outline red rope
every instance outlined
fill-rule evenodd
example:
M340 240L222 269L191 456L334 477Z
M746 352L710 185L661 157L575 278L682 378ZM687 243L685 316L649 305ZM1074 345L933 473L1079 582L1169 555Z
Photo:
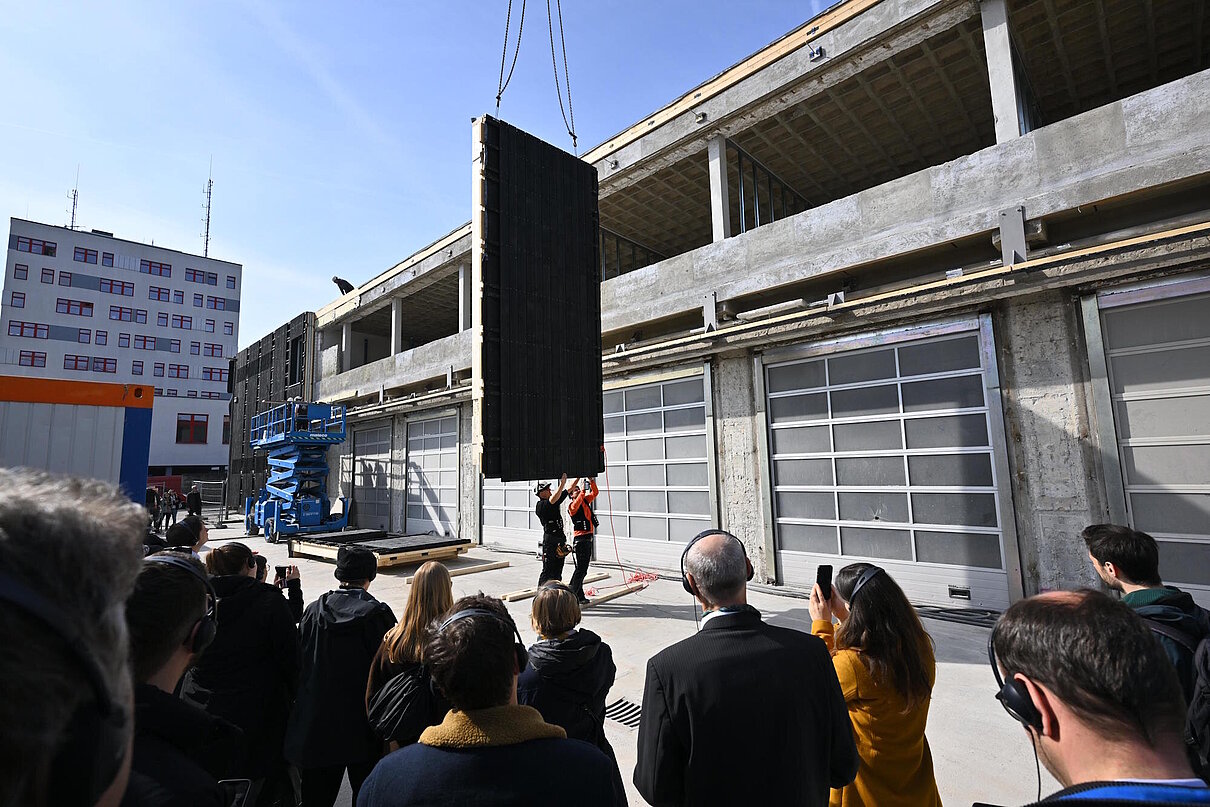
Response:
M615 585L599 587L601 590L605 589L622 587L636 583L649 583L659 579L658 575L644 570L636 565L634 572L627 576L625 565L621 562L616 536L616 528L613 518L613 510L608 468L608 457L603 445L602 453L606 461L605 470L605 478L607 498L609 509L609 517L611 533L611 537L615 551L615 558L622 573L623 582ZM597 587L593 587L586 592L587 596L595 595L598 591Z

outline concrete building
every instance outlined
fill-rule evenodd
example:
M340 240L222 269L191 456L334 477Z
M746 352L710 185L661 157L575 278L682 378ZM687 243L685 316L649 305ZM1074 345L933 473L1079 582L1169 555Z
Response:
M149 465L150 475L186 474L197 477L225 470L228 461L229 363L237 348L242 265L118 238L100 231L85 232L13 218L10 227L0 320L0 370L5 374L153 385L155 390Z
M1089 522L1132 523L1160 540L1163 577L1210 603L1210 132L1210 29L1202 0L1151 4L1110 0L847 0L631 126L584 156L599 172L607 467L599 514L623 561L650 569L674 571L686 539L715 523L743 539L761 580L808 589L818 564L873 560L891 571L917 603L999 609L1026 593L1096 583L1078 532ZM352 438L333 459L332 485L353 498L358 523L401 531L447 530L488 544L532 551L539 537L527 484L480 480L470 426L470 224L443 237L317 312L318 399L348 403ZM605 537L596 552L612 560L614 545Z

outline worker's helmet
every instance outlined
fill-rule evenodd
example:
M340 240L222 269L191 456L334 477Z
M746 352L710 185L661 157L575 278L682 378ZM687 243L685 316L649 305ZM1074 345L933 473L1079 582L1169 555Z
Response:
M534 490L534 494L538 495L545 490L549 490L551 488L551 484L548 482L540 482L536 484Z

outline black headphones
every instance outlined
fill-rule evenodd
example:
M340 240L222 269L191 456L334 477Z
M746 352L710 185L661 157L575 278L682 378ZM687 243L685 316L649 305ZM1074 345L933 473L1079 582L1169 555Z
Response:
M746 581L750 581L754 575L754 569L746 553L746 548L741 540L726 530L718 529L710 529L701 532L689 541L683 550L680 560L681 579L684 590L692 595L697 596L697 592L690 584L685 568L686 556L695 543L705 537L718 534L728 537L738 543L743 553L746 569Z
M995 697L1001 703L1008 714L1024 726L1033 729L1040 735L1043 730L1043 723L1041 715L1030 697L1024 684L1012 677L1006 682L1002 679L996 659L993 634L988 637L988 652L990 664L999 690Z
M476 616L484 616L492 618L511 629L517 640L514 646L514 650L517 663L518 674L526 669L528 662L528 651L510 614L502 615L494 611L482 608L469 608L455 612L444 620L437 628L437 632L441 633L452 623L460 619Z
M205 614L199 619L187 640L187 645L193 654L200 654L213 642L217 632L216 611L217 596L208 577L197 569L193 564L181 558L166 554L158 554L144 558L145 563L154 563L176 567L187 571L204 585L207 595L207 606Z
M94 698L80 704L64 728L62 741L48 770L47 785L47 803L58 805L94 805L114 780L125 758L127 717L112 701L99 665L87 651L79 633L64 613L55 604L8 573L0 570L0 600L9 603L45 625L61 638L67 650L87 679Z

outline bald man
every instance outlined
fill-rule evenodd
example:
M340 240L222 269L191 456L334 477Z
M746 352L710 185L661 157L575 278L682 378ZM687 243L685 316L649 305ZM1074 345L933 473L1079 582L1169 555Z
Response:
M1066 788L1046 799L1044 803L1181 804L1210 804L1210 788L1192 772L1183 743L1185 707L1177 676L1163 649L1139 616L1128 606L1101 593L1087 590L1049 593L1018 601L1002 615L988 645L997 678L1006 682L998 696L1010 714L1023 725L1045 766Z
M845 786L856 777L858 758L848 714L829 653L823 642L809 634L764 624L760 612L747 604L746 583L753 571L741 541L725 531L707 531L690 542L683 556L684 585L700 604L704 614L700 632L663 650L648 662L634 780L637 790L652 805L748 804L758 793L760 803L784 805L828 805L829 789Z

